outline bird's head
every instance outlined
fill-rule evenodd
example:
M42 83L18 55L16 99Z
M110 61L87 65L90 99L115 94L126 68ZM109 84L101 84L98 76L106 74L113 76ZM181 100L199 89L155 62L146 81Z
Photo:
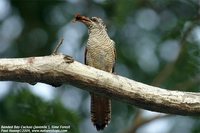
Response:
M89 18L85 16L82 16L78 14L76 15L75 16L75 21L79 21L85 24L90 30L95 29L102 29L100 30L105 29L106 31L106 27L102 19L98 17L95 17Z

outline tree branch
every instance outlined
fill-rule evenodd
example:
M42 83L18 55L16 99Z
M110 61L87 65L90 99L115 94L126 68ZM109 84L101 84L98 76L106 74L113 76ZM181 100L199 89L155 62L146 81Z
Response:
M55 55L40 57L21 58L9 59L0 59L0 81L17 81L22 82L35 83L40 82L50 84L56 86L66 83L76 86L88 91L98 93L105 96L129 103L141 108L153 111L181 115L200 115L200 94L198 93L176 91L172 91L148 85L120 76L109 73L87 66L75 61L68 56L63 55Z
M195 27L196 26L197 26L199 22L198 18L197 20L194 20L191 25L187 28L185 32L183 32L183 34L179 41L181 46L180 52L176 60L175 61L170 63L166 65L165 66L155 78L153 81L152 85L159 86L171 75L174 70L174 68L178 62L181 58L185 48L186 44L187 38L191 32Z
M134 122L134 124L131 128L127 129L124 133L136 133L137 129L144 125L156 120L163 118L170 117L173 115L167 115L169 114L165 115L160 115L162 114L155 116L151 118L141 118L140 114L138 118L137 116L137 118Z

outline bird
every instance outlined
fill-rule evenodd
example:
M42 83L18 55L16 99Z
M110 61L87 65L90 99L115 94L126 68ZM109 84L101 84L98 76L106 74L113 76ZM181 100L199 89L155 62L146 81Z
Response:
M93 67L107 72L112 73L114 72L114 69L116 57L115 43L108 35L106 26L101 18L97 17L91 17L91 18L84 16L79 15L81 14L76 14L75 17L75 21L77 21L81 22L87 26L89 35L86 48L85 49L85 64ZM107 97L94 93L90 93L91 97L91 120L98 131L104 129L110 123L111 119L111 100Z

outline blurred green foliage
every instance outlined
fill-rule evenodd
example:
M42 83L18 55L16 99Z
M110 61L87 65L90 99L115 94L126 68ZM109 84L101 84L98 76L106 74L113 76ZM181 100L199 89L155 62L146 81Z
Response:
M85 1L79 0L0 0L0 54L1 58L38 56L49 55L59 40L64 36L64 42L60 50L65 54L69 54L79 61L83 63L84 47L88 36L86 27L78 23L71 23L75 13L78 13L89 16L98 16L104 19L107 26L110 37L116 42L117 54L116 72L120 75L145 83L169 89L174 89L182 91L188 91L199 92L200 88L199 86L200 80L199 76L200 64L199 56L200 46L200 6L198 0L128 0L124 1L120 0L89 0ZM97 132L90 121L89 106L89 96L87 92L68 86L63 86L58 89L56 89L54 99L47 102L28 91L28 88L18 89L17 85L21 83L12 83L11 90L0 99L0 125L47 125L51 124L60 125L70 124L71 128L69 132L77 133L92 132ZM113 100L112 109L112 120L109 126L103 132L107 133L112 132L124 132L134 124L134 118L138 109L133 106L117 101ZM162 132L181 132L187 130L187 132L200 133L200 122L199 118L189 117L173 117L165 120L170 122L171 126L166 126L167 130L163 129ZM191 121L187 124L188 119ZM174 125L171 121L175 121Z
M8 95L1 101L0 102L0 109L1 107L0 114L0 124L3 125L20 125L18 126L25 125L23 126L28 125L32 126L37 125L35 126L47 125L47 126L51 125L66 126L70 125L70 129L69 132L79 132L79 130L77 127L80 121L80 118L78 118L78 115L70 110L64 108L62 104L58 101L56 100L52 102L45 102L40 98L36 96L35 96L26 88L22 88L22 89L15 91L10 91Z

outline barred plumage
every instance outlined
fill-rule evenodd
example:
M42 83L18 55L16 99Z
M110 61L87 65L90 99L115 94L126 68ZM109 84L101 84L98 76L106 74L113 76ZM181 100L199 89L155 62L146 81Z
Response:
M81 21L82 22L88 27L89 31L89 36L86 48L85 57L85 63L88 65L96 68L102 70L112 73L114 69L113 69L115 62L115 56L116 58L115 51L115 46L114 41L112 41L109 37L107 33L106 28L101 19L96 17L93 17L90 19L84 16L77 15L76 18L77 21ZM111 100L105 97L92 93L91 94L91 119L97 130L102 130L107 126L111 119Z
M91 119L94 124L95 125L97 130L101 130L105 128L110 121L111 117L111 100L109 100L109 99L95 94L91 94Z

